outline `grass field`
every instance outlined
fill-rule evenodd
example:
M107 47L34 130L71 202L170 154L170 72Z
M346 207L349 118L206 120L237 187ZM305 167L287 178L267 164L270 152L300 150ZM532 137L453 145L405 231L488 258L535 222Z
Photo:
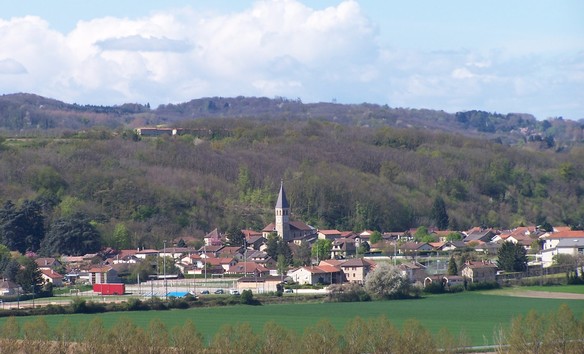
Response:
M561 303L566 303L579 319L584 317L584 300L537 299L500 296L470 292L456 294L434 295L423 299L375 302L286 304L259 306L238 306L203 308L184 310L133 312L118 312L90 315L81 314L73 315L53 315L44 317L50 327L54 327L67 317L69 321L80 326L97 316L102 318L106 326L112 326L122 317L126 317L138 325L146 327L153 318L158 318L169 328L181 325L188 319L192 320L200 332L209 340L223 324L248 322L256 332L260 332L267 321L274 321L300 333L307 327L316 323L322 319L327 319L338 329L342 329L347 321L359 316L365 319L378 317L384 314L394 325L401 326L406 319L417 318L431 333L437 333L443 327L454 333L464 332L470 339L473 345L493 344L493 334L496 327L509 325L511 318L520 314L525 314L534 308L541 314L557 310ZM35 317L17 318L21 325L26 321L33 321ZM5 322L2 318L0 325Z

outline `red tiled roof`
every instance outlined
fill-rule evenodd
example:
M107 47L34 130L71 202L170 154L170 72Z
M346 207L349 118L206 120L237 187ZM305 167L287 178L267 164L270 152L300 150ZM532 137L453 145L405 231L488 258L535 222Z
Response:
M464 266L471 268L471 269L476 268L487 268L498 267L494 264L489 262L469 262L464 264L466 265Z
M579 238L584 237L584 230L572 230L570 231L564 231L551 233L547 238L557 239L562 238Z
M52 270L48 269L40 269L41 272L48 277L52 279L60 279L64 277L60 274Z
M336 230L332 229L334 230L319 230L318 232L323 234L326 235L340 235L341 233L340 231Z

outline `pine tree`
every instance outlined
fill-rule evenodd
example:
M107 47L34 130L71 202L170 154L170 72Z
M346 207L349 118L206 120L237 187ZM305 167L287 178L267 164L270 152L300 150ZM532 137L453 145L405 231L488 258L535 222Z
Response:
M458 268L455 260L454 257L451 256L448 263L448 269L447 271L448 275L457 275L458 273Z
M447 230L449 223L449 217L446 210L446 206L444 200L439 196L437 196L434 201L432 208L431 215L434 221L436 226L441 230Z

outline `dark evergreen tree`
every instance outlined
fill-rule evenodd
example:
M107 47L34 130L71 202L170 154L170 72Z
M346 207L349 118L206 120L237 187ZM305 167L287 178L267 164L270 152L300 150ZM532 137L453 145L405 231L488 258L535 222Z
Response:
M226 234L228 239L228 244L231 246L244 246L245 236L241 230L237 228L232 228L228 230L227 230Z
M6 202L4 206L0 211L0 238L5 245L11 250L17 251L24 254L27 251L38 251L41 241L45 238L44 221L41 207L38 202L26 200L19 209L10 201Z
M20 265L17 260L13 259L9 259L6 265L2 271L2 277L11 281L15 281L18 273L20 269Z
M275 260L276 258L277 260L278 250L278 242L279 238L275 233L271 233L273 234L268 235L266 245L266 253Z
M277 248L277 252L278 256L283 256L285 260L285 265L289 265L293 264L293 256L290 248L287 243L287 242L282 239L278 238Z
M295 250L293 254L293 261L295 265L300 266L309 265L311 261L311 248L309 244L308 243L303 241L299 246L295 248Z
M434 201L432 207L431 216L434 221L437 228L441 230L447 230L449 223L449 217L446 210L446 206L444 201L441 196L437 196Z
M89 219L85 214L77 213L69 217L58 219L51 225L50 230L46 237L43 241L41 247L41 253L46 256L66 254L67 255L82 255L99 251L101 247L100 235L96 228L91 224Z
M22 266L17 273L15 279L16 283L20 285L24 292L28 293L33 292L37 293L42 285L43 281L40 271L36 262L32 259L27 257L23 257Z
M448 263L448 267L447 274L450 275L457 275L458 273L458 268L455 260L454 257L451 256Z
M527 270L527 254L526 250L522 245L509 242L504 242L500 248L498 252L498 257L497 264L499 268L509 272L519 272Z

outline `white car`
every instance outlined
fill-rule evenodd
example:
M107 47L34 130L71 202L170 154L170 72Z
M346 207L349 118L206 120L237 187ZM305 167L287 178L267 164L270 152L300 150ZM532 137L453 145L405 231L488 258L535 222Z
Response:
M229 292L232 295L240 295L239 291L235 289L230 289Z

